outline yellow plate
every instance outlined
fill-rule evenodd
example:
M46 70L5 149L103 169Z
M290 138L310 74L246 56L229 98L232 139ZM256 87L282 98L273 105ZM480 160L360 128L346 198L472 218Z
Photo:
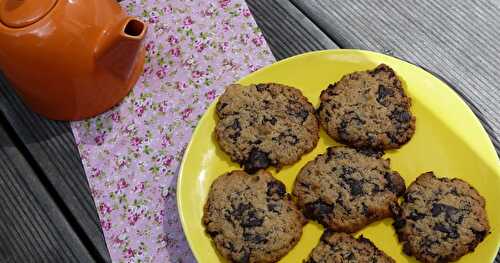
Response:
M314 106L318 106L320 92L330 83L336 82L345 74L355 71L371 69L381 63L385 63L394 69L403 82L406 92L412 99L412 111L416 117L416 133L410 141L400 149L387 152L385 156L391 159L391 167L400 172L408 185L420 174L431 170L441 177L456 177L464 179L475 187L486 200L486 206L492 231L474 252L463 257L459 262L492 262L498 250L500 241L500 226L499 213L496 205L500 204L500 163L492 144L480 123L464 102L445 84L430 74L411 64L386 55L361 50L328 50L299 55L276 63L251 74L237 82L243 84L274 82L290 85L299 88ZM208 109L200 121L186 150L178 178L177 199L180 216L185 234L194 254L199 262L225 262L218 254L202 224L203 207L211 184L215 178L228 171L240 168L237 164L231 162L228 156L220 150L213 136L216 119L214 102ZM391 224L393 219L387 219L372 224L358 232L371 240L382 250L399 262L417 262L414 258L404 255ZM317 147L295 164L284 168L277 175L275 169L270 169L275 176L286 184L287 191L291 192L292 184L299 170L304 164L336 143L322 131ZM311 222L305 226L302 238L295 248L279 262L302 262L317 243L323 230L317 223Z

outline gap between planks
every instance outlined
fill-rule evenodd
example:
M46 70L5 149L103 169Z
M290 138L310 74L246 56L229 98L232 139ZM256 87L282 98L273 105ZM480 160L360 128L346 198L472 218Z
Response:
M0 109L0 124L4 129L8 137L13 143L37 176L41 183L62 213L67 220L68 224L70 225L92 257L98 262L105 262L107 261L100 253L93 243L79 224L75 223L76 219L68 207L47 178L48 177L22 141L8 121L4 113Z

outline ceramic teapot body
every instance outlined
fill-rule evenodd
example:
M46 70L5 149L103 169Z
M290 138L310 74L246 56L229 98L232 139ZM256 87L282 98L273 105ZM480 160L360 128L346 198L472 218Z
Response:
M51 119L64 120L77 120L97 115L118 103L131 89L142 72L144 60L144 50L141 45L146 31L146 25L136 18L128 17L115 0L0 0L0 71L2 71L24 101L31 109Z

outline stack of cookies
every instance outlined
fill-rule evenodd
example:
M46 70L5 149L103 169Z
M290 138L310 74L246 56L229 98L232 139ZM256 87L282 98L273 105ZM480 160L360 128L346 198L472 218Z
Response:
M489 232L484 200L474 188L460 179L437 178L431 171L421 175L407 188L400 174L390 168L390 160L383 158L384 150L400 148L411 139L415 131L415 118L410 110L411 100L406 96L400 80L389 66L382 64L374 69L348 74L321 92L320 105L316 110L300 90L285 85L272 83L244 86L235 84L228 86L216 105L218 120L215 133L219 146L230 156L231 160L240 164L244 170L226 173L215 180L210 189L204 210L203 223L221 255L232 262L276 262L290 251L298 242L307 219L316 221L326 227L322 237L305 262L395 262L364 236L356 238L350 235L373 222L390 217L394 218L394 227L405 252L423 262L452 262L474 249ZM297 162L302 156L316 147L321 125L334 140L346 146L331 147L304 166L296 177L292 195L287 193L284 185L264 169L273 166L277 168Z

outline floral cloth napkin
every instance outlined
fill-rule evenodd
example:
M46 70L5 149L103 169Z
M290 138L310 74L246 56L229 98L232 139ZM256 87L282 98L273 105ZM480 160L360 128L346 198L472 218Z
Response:
M178 169L185 147L199 118L207 107L223 90L224 86L233 82L264 65L272 63L274 59L243 0L127 0L120 3L130 14L141 17L150 24L146 43L147 55L144 73L131 93L120 105L93 119L72 123L72 128L98 212L100 221L111 257L114 262L195 262L187 244L179 221L175 198L175 186Z

